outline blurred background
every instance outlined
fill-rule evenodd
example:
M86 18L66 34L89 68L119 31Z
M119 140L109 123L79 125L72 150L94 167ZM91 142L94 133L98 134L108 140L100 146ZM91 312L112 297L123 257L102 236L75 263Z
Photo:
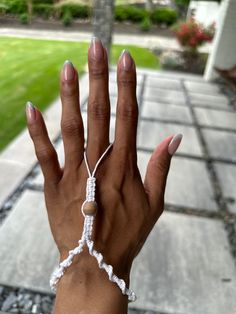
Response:
M103 0L99 1L67 0L0 0L0 313L51 313L54 299L48 284L50 275L57 262L57 252L49 231L43 197L43 178L35 157L26 127L25 114L25 103L30 100L43 111L50 135L63 166L64 157L60 126L59 74L65 60L71 60L80 74L81 107L83 118L86 126L86 108L88 96L87 53L92 35L99 37L107 48L110 64L111 142L114 135L117 91L116 84L116 63L123 49L129 50L137 65L137 97L139 106L138 147L138 163L142 178L145 173L145 167L155 146L168 135L182 133L185 139L173 160L167 184L165 212L155 227L142 252L135 262L130 286L137 292L138 300L130 305L129 314L235 314L236 305L236 84L236 0L191 1L187 0Z

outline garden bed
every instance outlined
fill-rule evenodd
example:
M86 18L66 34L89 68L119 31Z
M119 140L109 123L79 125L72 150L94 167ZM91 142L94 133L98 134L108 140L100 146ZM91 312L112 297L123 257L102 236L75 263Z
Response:
M186 52L173 50L165 51L158 49L153 49L153 52L156 54L160 61L160 64L163 70L168 70L196 74L203 75L204 73L208 57L208 53L199 53L193 56L188 56L187 57Z
M53 19L45 20L41 18L35 18L30 25L25 26L21 23L17 17L4 16L6 17L0 17L0 27L11 28L20 28L25 29L27 26L27 29L35 29L50 30L54 30L82 32L93 32L93 26L90 20L75 20L71 26L67 27L64 26L61 21L55 20ZM141 34L139 35L147 34L165 37L170 37L168 38L174 37L174 35L170 28L162 27L156 25L152 25L151 29L147 32L141 31L139 25L127 22L119 23L121 22L114 22L114 32L121 34Z

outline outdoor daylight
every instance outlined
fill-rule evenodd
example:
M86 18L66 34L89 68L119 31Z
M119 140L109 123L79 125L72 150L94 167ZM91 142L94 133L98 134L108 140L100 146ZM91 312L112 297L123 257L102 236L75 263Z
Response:
M236 0L0 0L0 314L236 314Z

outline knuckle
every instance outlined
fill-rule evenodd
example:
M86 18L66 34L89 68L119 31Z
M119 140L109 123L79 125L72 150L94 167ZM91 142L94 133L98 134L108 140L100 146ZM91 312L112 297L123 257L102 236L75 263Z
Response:
M106 76L106 72L107 72L105 67L101 64L101 65L96 64L92 62L90 66L89 73L93 80L94 79L100 79L105 77Z
M82 123L77 120L79 119L72 118L71 119L63 120L62 119L61 125L62 133L67 136L78 136L80 133L82 127Z
M134 121L136 122L138 118L138 110L137 105L135 105L132 103L127 102L125 103L122 102L118 107L117 112L118 117L122 119L123 120L130 121Z
M61 94L61 96L65 98L69 98L73 96L77 93L78 89L78 88L77 84L74 84L62 83Z
M156 170L159 171L157 172L162 174L165 175L168 171L169 167L168 163L166 159L160 158L156 163Z
M56 153L54 149L48 147L44 147L44 148L37 149L36 152L37 157L40 163L43 164L47 163L55 159L56 157Z
M89 115L92 119L101 120L108 120L110 116L110 110L106 100L102 101L103 100L99 101L93 101L89 102L88 111Z
M122 75L118 77L118 85L122 87L130 86L134 86L136 85L136 81L135 77L127 75Z
M31 138L34 140L36 140L42 136L43 132L42 128L40 127L38 127L40 126L36 124L32 124L29 129Z

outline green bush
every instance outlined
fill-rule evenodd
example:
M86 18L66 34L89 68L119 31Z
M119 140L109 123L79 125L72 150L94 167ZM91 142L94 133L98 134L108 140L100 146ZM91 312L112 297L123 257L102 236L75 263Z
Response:
M177 12L173 9L169 8L158 8L151 13L151 19L154 24L165 24L169 26L174 24L177 20L178 16Z
M71 25L73 21L73 18L70 11L66 11L63 16L62 19L63 25L67 27Z
M150 30L151 26L151 21L149 17L147 17L140 23L140 27L141 31L142 31L146 32Z
M68 12L70 12L71 17L74 18L81 18L79 19L88 18L90 15L90 10L89 6L76 4L67 4L63 5L60 5L62 6L58 7L59 12L59 16L62 17Z
M182 7L188 7L188 6L190 2L190 0L175 0L176 5Z
M129 5L125 5L127 6L116 6L115 9L115 20L122 22L123 21L130 21L136 23L138 23L144 20L148 15L148 14L147 10L133 6Z
M29 22L29 17L27 13L24 13L20 15L20 22L23 24L28 24Z
M38 4L52 4L55 2L52 0L33 0L33 4L37 5Z
M47 19L52 15L54 10L53 5L49 4L34 4L33 9L33 13L38 16L43 17L41 18Z
M15 14L22 14L27 12L27 5L26 0L9 0L6 2L8 7L6 11L6 13Z

